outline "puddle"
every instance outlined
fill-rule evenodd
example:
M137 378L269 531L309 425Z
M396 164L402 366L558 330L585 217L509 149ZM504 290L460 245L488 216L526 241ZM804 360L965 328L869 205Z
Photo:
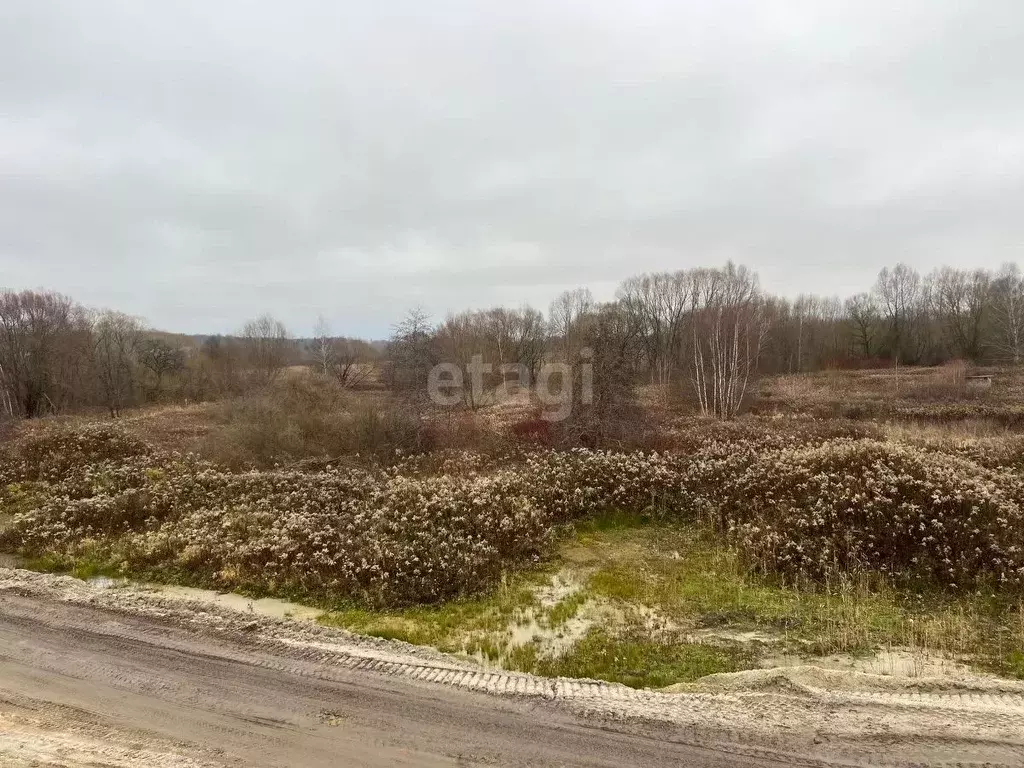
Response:
M551 615L563 601L571 600L586 588L586 572L567 570L554 575L550 582L534 588L535 604L515 616L504 629L490 632L470 632L465 636L462 653L488 669L508 669L518 650L532 645L538 657L554 658L564 655L594 627L604 627L613 632L619 628L640 627L651 638L664 643L689 642L719 644L774 643L778 638L767 633L721 629L693 630L692 626L677 621L654 608L643 604L628 604L603 598L589 598L582 601L573 616L552 627ZM492 657L476 649L481 645L490 648Z
M550 584L540 586L533 591L542 608L552 608L564 600L582 591L585 585L585 579L578 572L563 570L554 576Z
M466 638L462 653L488 669L508 669L512 655L518 649L529 646L534 648L538 657L556 657L564 654L594 626L608 619L609 605L604 600L588 599L580 603L574 615L552 627L551 616L552 610L584 589L586 582L583 575L572 571L563 571L553 576L550 583L538 586L533 591L536 604L518 613L503 630L495 632L472 632ZM497 659L478 650L468 651L482 641L497 651Z
M274 598L265 598L255 599L233 593L220 593L216 591L172 585L150 584L139 584L126 579L116 579L104 576L98 576L88 580L89 583L105 588L116 588L130 585L159 595L165 598L196 602L208 605L213 605L245 613L277 619L290 619L300 621L315 621L323 612L318 609Z
M479 650L470 652L464 645L463 655L469 656L486 669L511 669L510 660L515 650L527 646L534 646L538 657L557 657L563 655L598 622L594 612L598 604L589 602L582 605L578 615L553 628L543 621L543 614L539 617L530 612L527 620L520 619L519 623L512 624L502 633L497 636L501 642L495 643L496 634L474 635L490 642L491 646L499 649L497 658L491 657Z
M581 606L577 615L554 628L538 620L537 616L531 616L529 622L508 628L512 647L526 645L531 643L535 644L542 655L559 655L567 650L578 640L583 637L596 622L594 614L597 604L593 601L589 601Z
M262 616L279 619L292 619L302 621L314 621L324 612L318 609L275 598L266 598L254 599L233 593L219 593L209 590L169 585L157 585L156 590L161 596L176 599L197 601Z

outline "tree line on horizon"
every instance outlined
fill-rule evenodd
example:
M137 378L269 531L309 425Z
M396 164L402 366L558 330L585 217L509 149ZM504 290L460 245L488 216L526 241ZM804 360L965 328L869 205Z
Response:
M334 336L321 318L313 339L296 340L272 315L262 315L246 323L236 335L199 338L148 329L141 320L116 311L91 311L66 296L48 291L0 291L0 416L33 417L101 406L115 416L128 407L147 402L202 401L267 387L289 366L301 365L348 388L377 381L399 394L423 390L430 367L441 361L467 366L477 354L492 364L498 378L502 366L513 365L533 376L549 361L576 362L585 348L592 357L596 407L617 408L624 392L640 382L688 391L703 413L733 417L755 375L898 365L935 365L958 359L981 365L1020 365L1024 356L1024 276L1015 263L994 270L942 267L924 275L903 263L882 270L870 289L846 298L804 294L792 299L764 293L753 270L730 263L725 266L643 274L625 279L610 302L597 302L586 287L564 292L552 302L546 314L529 306L456 312L437 322L415 309L396 325L385 351L366 341Z
M622 282L611 302L597 302L586 287L564 292L553 301L546 316L529 307L456 312L434 326L422 312L413 312L396 327L390 344L391 386L421 392L430 366L441 361L467 366L475 354L497 366L512 364L531 373L547 360L574 362L585 347L593 354L596 411L604 400L608 413L621 409L631 387L641 382L659 385L667 391L692 398L702 413L727 419L736 415L753 376L821 370L935 365L958 359L978 365L1019 365L1024 355L1024 277L1015 263L995 271L942 267L924 275L903 263L882 269L871 289L844 299L806 294L790 299L764 293L753 270L730 263L721 268L701 268L636 275Z

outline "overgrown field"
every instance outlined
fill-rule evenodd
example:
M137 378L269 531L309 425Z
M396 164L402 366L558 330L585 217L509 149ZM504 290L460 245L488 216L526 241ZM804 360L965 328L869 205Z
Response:
M971 372L993 375L994 383L979 388L968 384L966 365L950 364L945 366L851 371L834 370L767 377L760 382L751 403L752 410L762 414L783 413L827 419L843 419L975 428L990 431L1020 430L1024 425L1024 378L1018 370L983 369Z
M107 425L54 429L26 437L6 456L0 475L0 508L5 519L0 547L57 567L85 563L105 571L377 606L429 603L486 591L502 574L544 560L560 527L612 510L710 526L735 548L747 569L790 581L801 579L827 585L867 576L893 586L936 586L954 590L1018 590L1024 580L1024 480L1018 470L1024 460L1024 442L1014 437L968 441L886 440L864 425L799 419L732 423L694 422L672 453L544 451L494 458L459 453L395 459L392 463L231 472L192 456L157 451Z
M783 655L866 654L881 648L924 649L1006 674L1024 677L1024 437L1007 429L1014 406L1007 397L954 401L921 399L932 378L900 383L902 396L885 403L889 380L858 373L867 383L845 396L829 377L785 377L767 384L756 415L725 424L653 410L658 451L556 450L518 441L486 423L496 414L460 415L459 439L440 443L474 445L475 451L443 449L414 453L423 428L376 419L377 404L349 404L341 415L298 392L210 409L143 413L116 422L50 421L19 430L0 452L0 552L20 554L35 568L128 577L299 599L329 610L324 620L350 629L463 652L506 667L546 674L597 677L639 686L663 686L717 672L749 668ZM812 416L841 396L867 409L853 418ZM971 410L971 420L951 419L949 408ZM915 407L930 415L922 420L896 414ZM886 422L864 416L883 409L894 419ZM998 418L977 416L978 408L997 408ZM205 457L176 449L194 445Z

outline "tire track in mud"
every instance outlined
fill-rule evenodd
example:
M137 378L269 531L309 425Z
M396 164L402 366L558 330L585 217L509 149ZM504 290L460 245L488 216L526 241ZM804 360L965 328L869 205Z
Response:
M713 711L722 704L735 702L735 697L724 694L664 694L601 681L541 678L528 674L470 671L418 663L406 664L376 660L349 653L340 653L333 660L326 656L321 659L354 670L407 678L414 682L454 687L499 696L534 697L572 707L586 716L615 719L689 724L695 711ZM889 709L900 708L925 712L938 708L962 714L967 710L981 714L989 725L997 723L1010 731L1024 728L1024 694L904 693L875 693L857 692L838 695L826 690L807 687L804 693L824 706L842 706L854 701ZM764 740L740 729L723 729L716 732L708 728L710 738L695 739L694 743L731 744L731 750L738 754L778 758L784 754L778 751L751 748L752 743ZM888 765L893 763L873 749L841 748L833 764L857 764ZM747 706L760 711L757 699L763 697L776 714L792 713L803 706L790 707L775 694L750 693L747 697ZM903 747L914 746L919 752L933 742L938 751L950 751L954 739L904 736ZM927 765L942 765L963 767L996 765L989 755L977 761L959 759L928 761ZM1003 754L1009 765L1024 764L1024 745L1005 749L996 746L994 752ZM788 755L793 764L816 765L818 761L809 755L802 761L795 755ZM980 751L987 751L993 745L979 739L973 746Z
M1024 764L1024 690L923 693L914 691L835 691L807 684L791 684L782 689L703 691L670 694L592 680L540 678L529 674L482 669L470 661L393 641L359 637L341 630L250 616L219 607L202 607L128 589L105 590L69 578L0 570L0 611L5 622L28 632L32 626L46 626L72 643L85 647L98 636L123 653L125 667L93 670L116 686L160 686L144 669L130 670L140 645L156 650L168 671L186 672L200 659L212 665L242 664L301 679L348 683L366 676L427 689L451 689L566 710L602 728L634 730L649 726L672 727L671 737L680 742L749 758L780 759L806 765L892 765L915 761L931 765ZM44 639L33 663L60 672L60 660L48 655ZM233 737L243 737L246 730L211 723L212 728L228 727ZM222 641L215 646L195 642L198 635ZM200 702L206 694L200 689L191 694Z

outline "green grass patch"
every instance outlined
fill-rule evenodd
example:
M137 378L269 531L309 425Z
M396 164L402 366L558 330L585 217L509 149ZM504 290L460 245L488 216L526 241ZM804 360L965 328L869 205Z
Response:
M377 611L356 607L344 608L327 612L319 619L324 625L341 627L357 633L400 640L418 645L429 645L448 651L460 651L465 646L470 653L480 650L487 654L496 647L496 640L482 640L479 635L500 635L528 609L537 604L532 587L544 574L538 573L515 576L488 595L478 598L453 601L436 606L415 607L391 611Z
M548 610L544 619L544 626L555 630L577 616L580 608L592 597L589 593L581 590L567 597Z
M511 670L530 673L537 673L540 658L536 644L531 643L515 646L507 651L505 658L504 666Z
M651 513L639 514L626 512L619 509L609 509L582 521L577 522L571 526L572 531L582 542L586 542L589 536L632 530L646 527L652 524L655 516Z
M33 510L46 500L47 487L45 483L29 481L0 485L0 527L16 514Z
M827 585L800 582L789 586L747 571L737 555L715 536L697 526L684 527L653 523L634 527L623 525L585 532L565 550L576 565L593 569L587 587L592 594L629 605L645 605L685 628L767 632L777 636L788 651L810 656L843 653L862 655L883 647L897 646L971 659L978 667L1024 678L1021 649L1024 645L1024 605L1012 594L950 594L935 590L915 592L894 589L876 581L848 581Z
M710 674L748 669L752 664L752 658L741 649L683 642L656 642L636 631L618 637L601 628L594 628L564 655L553 659L540 659L534 670L542 675L591 678L621 683L634 688L659 688L681 682L689 682Z
M1003 675L1020 679L1024 679L1024 650L1014 649L1004 654L996 656L983 660L983 664L993 671Z
M97 550L89 549L77 557L71 557L55 553L49 553L39 556L22 558L20 567L41 572L67 574L82 580L88 580L103 576L114 578L123 576L120 570Z

